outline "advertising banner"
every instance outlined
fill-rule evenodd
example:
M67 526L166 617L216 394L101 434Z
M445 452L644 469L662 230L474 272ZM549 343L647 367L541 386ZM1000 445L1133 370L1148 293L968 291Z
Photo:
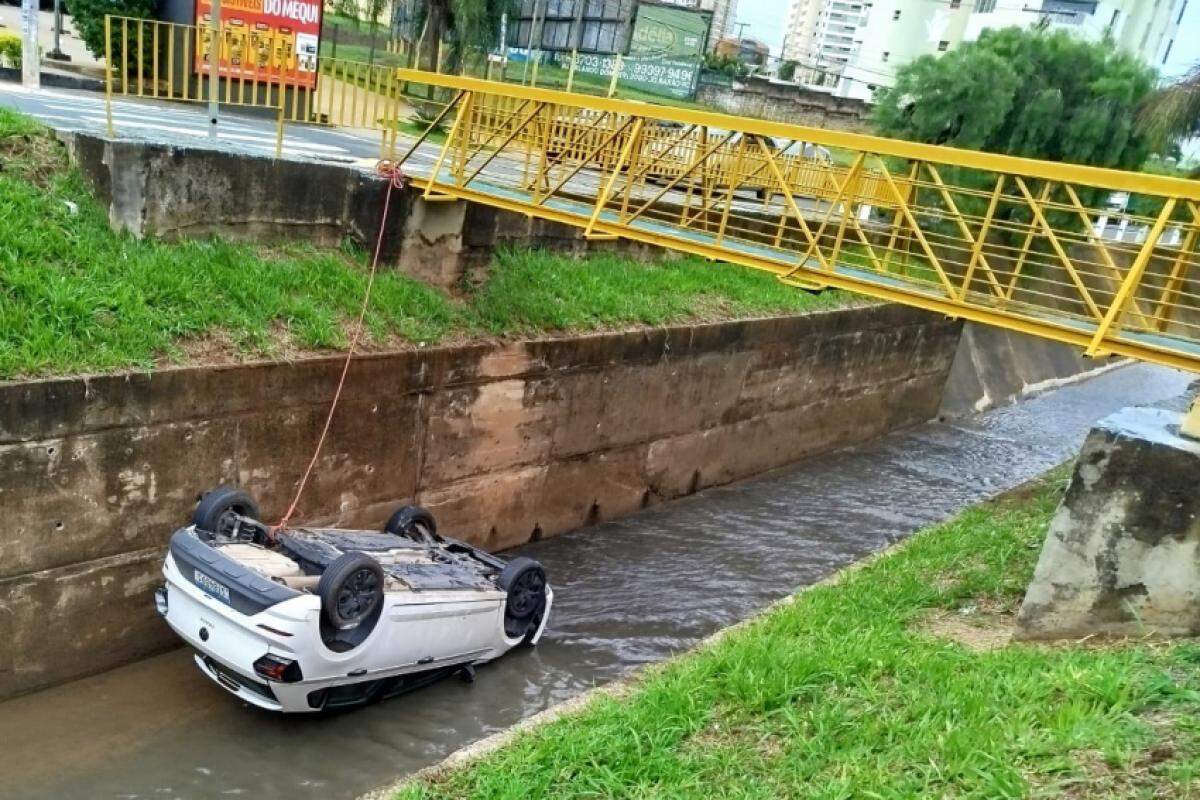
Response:
M221 32L217 66L221 77L253 79L295 87L315 89L322 8L321 0L221 0ZM209 28L211 9L210 0L196 0L196 20L200 41L196 49L195 68L200 74L208 74L212 45Z
M701 59L707 42L710 21L708 15L672 6L640 4L631 38L630 56L646 58L681 59Z
M639 5L630 43L629 56L623 61L620 79L621 84L648 92L686 99L694 96L711 23L711 15L674 6L643 3Z

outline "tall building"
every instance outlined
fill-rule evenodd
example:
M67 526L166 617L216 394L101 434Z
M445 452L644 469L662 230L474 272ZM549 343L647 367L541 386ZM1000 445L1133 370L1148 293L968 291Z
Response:
M1024 4L1020 7L996 0L977 0L964 38L968 41L977 39L983 29L1040 24L1056 29L1065 29L1095 42L1110 36L1119 48L1140 57L1153 67L1161 67L1169 58L1178 29L1189 0L1102 0L1098 1L1068 0L1045 0Z
M576 50L588 53L614 53L627 51L639 6L649 4L672 6L711 13L712 19L707 46L708 51L713 51L721 38L736 37L736 16L737 0L520 0L509 17L509 45L515 47L538 49L556 51Z
M837 95L870 100L878 87L892 85L897 69L922 55L948 51L964 41L975 41L984 30L1013 26L1061 28L1096 42L1109 35L1117 46L1159 67L1170 55L1187 0L951 0L792 0L783 55L802 64L796 75L809 85L829 87Z
M737 0L700 0L697 6L687 0L666 0L666 2L687 7L697 7L702 10L711 11L713 15L708 47L709 51L713 52L720 41L726 38L738 38L738 32L736 28Z
M825 4L822 0L792 0L786 23L782 54L782 59L786 61L805 62L812 60L815 54L815 36L817 20Z

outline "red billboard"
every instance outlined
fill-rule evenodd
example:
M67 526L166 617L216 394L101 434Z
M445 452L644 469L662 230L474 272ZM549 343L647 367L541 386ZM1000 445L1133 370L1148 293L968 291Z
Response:
M322 0L220 0L221 25L218 70L219 76L269 82L298 87L315 88L322 9ZM196 0L196 22L199 41L196 50L196 71L207 75L212 47L210 30L211 0Z

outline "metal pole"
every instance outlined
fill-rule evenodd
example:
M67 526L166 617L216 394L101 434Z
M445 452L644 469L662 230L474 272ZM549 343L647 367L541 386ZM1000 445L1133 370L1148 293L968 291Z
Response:
M219 64L221 48L220 35L220 18L221 0L212 0L210 10L210 17L208 27L210 35L209 64L209 93L208 104L209 122L208 137L215 140L218 136L217 129L219 118Z
M62 27L62 4L61 0L55 0L54 5L53 28L53 36L52 49L47 55L48 58L61 61L71 61L70 57L65 54L61 51L60 42Z
M38 0L22 0L22 22L23 32L22 55L22 84L27 88L35 89L40 88L40 57L38 47L38 17L39 7Z

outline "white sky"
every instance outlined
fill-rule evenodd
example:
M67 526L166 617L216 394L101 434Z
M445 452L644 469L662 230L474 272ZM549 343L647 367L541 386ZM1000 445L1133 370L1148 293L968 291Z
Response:
M789 0L739 0L737 11L738 23L748 23L745 33L766 43L770 48L773 56L780 56L788 11L790 4ZM1170 75L1182 74L1192 65L1200 61L1200 0L1190 0L1169 61L1163 69L1164 73Z

